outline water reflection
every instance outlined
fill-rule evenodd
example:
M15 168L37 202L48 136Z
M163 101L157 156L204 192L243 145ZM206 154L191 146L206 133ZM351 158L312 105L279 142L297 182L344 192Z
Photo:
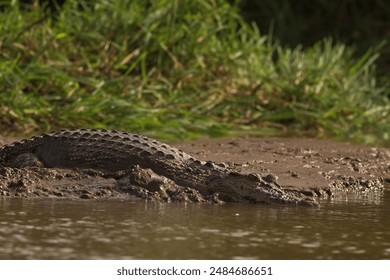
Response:
M0 241L2 245L0 259L194 259L377 259L390 258L390 229L387 217L390 213L390 194L385 192L375 198L345 199L323 202L320 209L297 207L266 207L258 205L232 204L221 206L189 204L158 204L135 201L83 201L48 199L4 199L0 200Z

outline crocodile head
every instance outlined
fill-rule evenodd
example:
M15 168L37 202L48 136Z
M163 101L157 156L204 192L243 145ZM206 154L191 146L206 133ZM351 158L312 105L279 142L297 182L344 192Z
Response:
M273 175L269 175L263 176L257 173L252 173L248 174L232 171L225 176L214 176L209 180L209 184L217 193L228 193L237 194L243 199L257 203L281 203L297 205L312 206L318 207L319 205L317 201L312 198L306 197L300 197L288 192L284 191L277 182L277 178Z

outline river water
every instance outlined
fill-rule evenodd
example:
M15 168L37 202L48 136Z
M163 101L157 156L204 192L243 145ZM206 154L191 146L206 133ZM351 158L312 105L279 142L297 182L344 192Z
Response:
M209 205L176 203L168 204L161 204L139 201L99 200L23 199L0 198L0 259L390 259L390 192L386 191L374 197L330 200L322 201L322 207L318 209L302 207L274 207L246 204Z

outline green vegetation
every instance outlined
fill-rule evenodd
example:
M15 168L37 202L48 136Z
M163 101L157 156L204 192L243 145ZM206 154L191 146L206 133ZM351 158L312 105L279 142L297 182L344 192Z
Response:
M336 1L332 0L303 0L297 1L275 0L263 0L259 1L247 0L240 0L241 13L247 21L255 21L261 30L268 30L272 29L273 37L277 39L281 44L293 47L299 45L310 46L325 37L329 37L336 38L338 42L342 42L356 47L356 51L355 55L362 55L371 47L380 44L384 38L389 38L390 15L390 1L378 0L340 0ZM377 61L378 68L378 72L383 75L388 75L390 68L390 44L387 45L380 49L381 59Z
M378 49L369 49L364 56L355 59L353 50L327 38L306 49L282 47L260 32L256 27L245 22L240 15L237 7L221 0L182 1L178 0L146 1L97 1L67 1L57 16L47 16L43 9L22 10L17 4L4 7L0 15L0 127L2 132L25 134L67 127L83 127L124 129L162 138L178 139L246 133L261 135L292 135L325 137L362 143L388 145L390 141L390 106L388 85L378 84L375 71Z

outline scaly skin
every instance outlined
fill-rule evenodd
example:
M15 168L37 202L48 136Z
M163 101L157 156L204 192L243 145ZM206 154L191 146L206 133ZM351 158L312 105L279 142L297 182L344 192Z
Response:
M171 179L178 185L195 189L204 195L217 194L232 194L245 200L261 203L280 203L298 205L318 206L317 202L310 198L300 198L282 190L273 176L261 176L257 174L244 174L228 168L223 164L218 164L211 162L203 162L182 151L156 140L123 131L109 130L79 129L77 130L65 130L42 135L4 146L0 151L0 166L21 168L26 167L66 168L73 169L94 169L109 174L121 171L128 171L137 166L150 169L157 174Z

